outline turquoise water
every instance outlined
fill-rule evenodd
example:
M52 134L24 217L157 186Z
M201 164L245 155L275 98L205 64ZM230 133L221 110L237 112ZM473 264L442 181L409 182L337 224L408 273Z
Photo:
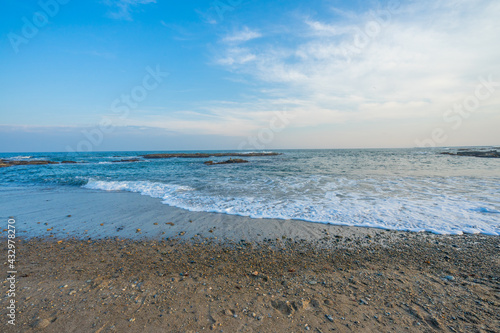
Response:
M437 154L447 149L428 149L290 150L277 151L283 155L245 158L251 163L208 166L202 163L207 160L215 161L229 159L224 157L204 159L180 158L151 160L143 159L139 155L152 152L41 153L0 154L0 158L8 158L21 160L48 159L55 161L72 160L84 163L31 166L14 166L0 169L0 186L38 186L77 187L110 191L130 191L162 199L165 204L195 211L217 212L261 218L297 219L321 223L375 227L398 230L425 231L448 234L477 233L500 235L500 159L490 159L442 155ZM141 161L132 163L113 163L111 161L139 157Z

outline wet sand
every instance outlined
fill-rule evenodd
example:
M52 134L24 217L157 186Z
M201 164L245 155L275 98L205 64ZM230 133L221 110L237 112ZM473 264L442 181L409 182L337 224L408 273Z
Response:
M257 220L220 214L194 213L163 205L157 200L131 193L110 193L86 191L60 191L48 188L43 191L11 190L1 191L0 216L6 222L9 216L15 216L18 233L16 250L17 258L16 327L7 326L8 281L2 281L3 296L0 301L3 332L303 332L403 332L500 332L500 239L494 236L476 235L442 236L425 233L394 232L375 229L324 225L297 221ZM6 257L6 231L0 237Z

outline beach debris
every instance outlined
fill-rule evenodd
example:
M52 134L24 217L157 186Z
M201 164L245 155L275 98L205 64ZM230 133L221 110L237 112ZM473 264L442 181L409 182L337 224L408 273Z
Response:
M74 290L70 291L68 295L71 295L69 296L76 294L76 292L77 291Z
M334 320L332 316L330 315L325 315L325 316L330 322L334 322Z
M52 228L48 228L47 231L52 231L54 229Z
M134 322L135 320L135 318L131 318L130 317L129 322Z
M454 281L455 279L455 277L450 275L448 275L443 278L449 281Z
M168 222L165 224L172 226L174 226L174 223L170 222Z
M138 228L137 230L136 228L136 233L140 233L141 231L142 230Z
M185 235L185 232L183 231L178 233L180 234L178 235L182 236Z
M104 224L105 223L101 223L100 226L103 226Z
M258 276L259 274L259 272L257 271L253 271L251 274L254 276Z
M290 269L287 271L291 273L295 272L295 269Z
M308 282L310 285L316 285L317 283L317 281L313 280L312 280Z
M152 224L157 225L159 224L155 222L155 223Z
M64 241L60 240L56 243L60 244L63 243L63 242Z
M68 215L65 217L69 217L67 218L72 217L72 215Z

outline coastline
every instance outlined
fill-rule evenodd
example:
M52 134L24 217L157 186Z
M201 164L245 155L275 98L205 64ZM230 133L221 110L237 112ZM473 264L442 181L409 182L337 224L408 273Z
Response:
M385 234L389 236L409 233L372 228L334 225L294 220L268 219L257 219L243 216L205 212L194 212L164 204L158 199L129 192L91 190L80 188L37 187L31 188L4 188L0 193L0 219L7 221L11 215L16 219L17 235L27 238L34 237L61 239L71 238L88 239L120 238L137 240L174 238L187 241L196 238L207 238L220 241L244 241L257 242L267 239L289 239L308 241L315 241L324 244L343 242L348 239L374 239Z
M9 216L16 218L18 275L17 280L17 324L8 328L8 332L199 332L203 331L226 332L384 332L393 330L414 332L461 331L493 332L500 329L500 256L500 237L480 234L442 235L427 233L391 231L362 227L338 226L300 221L261 219L215 213L192 212L162 204L160 200L133 193L47 187L43 189L37 188L5 188L0 193L0 218L6 221ZM0 300L1 316L5 318L8 299L5 293ZM6 243L6 232L1 232L0 241ZM7 291L8 281L3 280L2 288Z

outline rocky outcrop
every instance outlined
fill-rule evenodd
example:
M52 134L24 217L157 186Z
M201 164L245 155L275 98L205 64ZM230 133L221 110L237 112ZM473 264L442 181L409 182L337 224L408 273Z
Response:
M219 162L207 161L203 163L206 165L216 165L225 164L242 163L248 163L248 161L241 159L230 159L225 161Z
M150 154L142 155L141 157L149 159L175 158L198 158L221 157L244 157L267 156L272 156L283 155L280 153L271 152L267 153L172 153Z
M131 159L124 159L111 161L114 163L122 163L133 162L137 162L141 160L137 158L133 158Z
M33 161L25 160L20 161L16 160L12 160L0 159L0 168L5 167L23 165L38 165L59 164L73 164L78 162L72 161L68 161L58 162L46 160L31 160Z
M444 155L459 156L479 157L482 158L500 158L500 152L496 150L487 150L489 151L481 150L474 150L460 149L456 152L441 152L440 154Z

